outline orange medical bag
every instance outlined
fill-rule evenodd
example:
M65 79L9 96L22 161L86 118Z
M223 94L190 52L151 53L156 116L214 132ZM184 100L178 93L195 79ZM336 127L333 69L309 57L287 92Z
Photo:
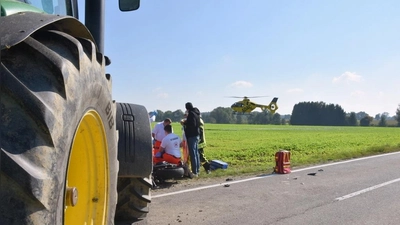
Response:
M276 165L273 172L281 174L286 174L291 172L290 163L290 151L285 150L281 150L277 152L276 151L275 157Z

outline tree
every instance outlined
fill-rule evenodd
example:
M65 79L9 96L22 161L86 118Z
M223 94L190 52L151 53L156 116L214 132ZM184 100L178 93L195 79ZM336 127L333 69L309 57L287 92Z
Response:
M348 118L347 116L347 124L350 126L356 126L358 125L358 121L356 117L356 113L355 112L351 112L349 116Z
M205 112L203 113L202 111L201 116L202 118L205 123L210 123L210 119L212 119L210 117L210 113L209 112Z
M360 120L360 126L370 126L371 121L372 123L373 118L368 115L365 116L365 117Z
M357 120L360 120L366 116L370 116L365 112L361 111L357 113L356 112L356 116Z
M246 115L242 115L238 114L237 116L236 114L236 123L239 124L246 124L248 122L247 117Z
M164 120L165 119L164 116L164 112L160 111L162 110L157 110L156 122L160 122Z
M173 112L169 110L165 112L164 113L162 118L160 117L158 121L162 121L167 118L170 118L172 121L173 113Z
M378 126L382 127L386 127L387 125L386 117L385 116L381 116Z
M210 117L212 117L214 118L216 123L221 124L228 124L236 122L237 121L233 118L232 109L228 107L219 107L210 112Z
M174 122L178 122L182 119L184 118L184 113L183 111L179 109L180 110L177 110L172 113L171 120Z
M272 117L271 124L278 125L282 124L281 123L281 117L279 113L274 113Z
M384 112L380 115L387 117L385 118L388 119L389 117L389 113L388 112Z
M400 104L399 104L397 109L396 112L396 119L398 124L397 124L400 128Z
M331 104L327 105L323 102L301 102L294 106L290 120L290 124L295 125L320 125L337 126L341 126L346 125L346 115L343 109L338 105Z
M265 112L252 112L251 114L255 115L254 116L253 118L252 116L252 120L251 123L254 124L269 124L270 122L270 118L269 114L271 113Z

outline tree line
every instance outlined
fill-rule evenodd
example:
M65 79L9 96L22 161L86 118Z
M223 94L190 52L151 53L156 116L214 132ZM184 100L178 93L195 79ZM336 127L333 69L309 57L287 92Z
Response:
M340 105L334 104L327 104L323 102L301 102L293 106L292 115L281 115L278 113L272 114L268 111L264 111L260 112L256 111L244 114L234 113L230 107L219 107L209 112L202 112L201 115L205 123L230 124L264 124L283 125L287 124L294 125L311 125L334 126L371 126L374 119L378 121L378 126L388 126L387 120L396 120L397 126L400 126L400 105L398 106L395 116L389 118L389 113L385 112L381 114L377 114L374 118L363 112L354 113L356 112L346 113ZM174 122L178 122L184 118L184 112L181 110L163 112L163 111L157 109L157 113L156 121L161 121L166 118L170 118Z

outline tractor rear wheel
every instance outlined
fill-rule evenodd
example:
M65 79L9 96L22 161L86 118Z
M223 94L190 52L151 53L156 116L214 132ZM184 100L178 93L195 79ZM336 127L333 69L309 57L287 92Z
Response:
M52 30L40 30L18 44L1 51L1 73L0 132L1 137L0 192L0 224L63 224L67 225L84 224L113 224L117 195L117 174L118 170L115 121L115 105L112 101L110 77L105 75L105 61L103 55L96 52L96 46L92 41L73 37L63 32Z

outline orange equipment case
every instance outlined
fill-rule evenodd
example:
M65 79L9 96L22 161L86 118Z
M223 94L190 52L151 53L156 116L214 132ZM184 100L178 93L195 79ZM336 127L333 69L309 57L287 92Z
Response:
M277 152L276 151L275 157L276 165L273 172L281 174L286 174L291 172L290 163L290 151L285 150L281 150Z

